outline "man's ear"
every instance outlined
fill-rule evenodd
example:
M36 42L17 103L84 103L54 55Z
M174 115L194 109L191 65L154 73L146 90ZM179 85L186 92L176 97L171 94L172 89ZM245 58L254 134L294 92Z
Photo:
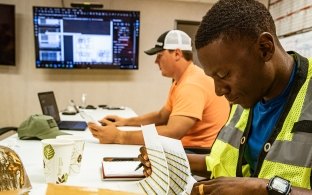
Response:
M175 56L176 60L182 59L180 58L183 57L183 54L181 50L179 49L175 49L174 53L175 51Z
M258 39L259 49L261 53L261 57L262 57L264 61L269 61L272 57L275 51L275 47L274 38L271 34L267 32L262 32L264 33L261 33Z

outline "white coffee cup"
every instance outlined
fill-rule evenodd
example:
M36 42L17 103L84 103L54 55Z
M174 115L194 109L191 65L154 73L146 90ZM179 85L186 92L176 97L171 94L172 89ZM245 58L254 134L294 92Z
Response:
M45 140L41 140L43 148L43 154L44 170L45 178L47 183L54 183L58 184L62 183L66 183L68 179L70 165L72 153L73 151L74 142L70 140L52 139L43 139Z
M80 172L81 163L83 155L85 141L83 137L75 135L59 135L61 136L57 136L56 139L69 140L74 142L73 152L71 158L70 170L69 173L70 175L77 174Z

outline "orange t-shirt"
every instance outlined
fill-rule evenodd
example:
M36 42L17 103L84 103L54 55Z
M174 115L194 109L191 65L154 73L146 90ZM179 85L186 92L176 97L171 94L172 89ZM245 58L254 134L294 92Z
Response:
M169 96L165 105L165 108L171 112L170 116L183 116L192 117L198 119L194 126L187 132L181 140L183 145L183 146L204 147L211 147L218 133L228 119L230 108L229 102L224 97L220 97L215 94L214 83L213 79L207 76L201 68L191 63L178 82L174 81L170 89Z

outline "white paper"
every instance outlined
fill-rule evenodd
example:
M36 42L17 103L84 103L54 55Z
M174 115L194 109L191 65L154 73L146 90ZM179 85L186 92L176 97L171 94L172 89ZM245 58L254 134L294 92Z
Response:
M102 164L103 162L104 171L106 176L114 177L123 176L142 176L143 171L143 167L142 167L135 171L136 167L139 165L140 161L103 161Z
M189 163L183 147L181 142L182 141L158 135L156 128L154 124L141 127L149 159L151 163L152 173L149 177L143 180L139 181L139 185L143 190L147 194L190 194L193 185L196 181L191 175Z

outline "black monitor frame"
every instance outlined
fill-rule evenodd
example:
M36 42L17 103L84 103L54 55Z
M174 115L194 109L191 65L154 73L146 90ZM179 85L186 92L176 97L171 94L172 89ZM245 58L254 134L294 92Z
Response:
M140 11L85 9L81 8L68 8L42 7L34 6L33 9L36 62L36 68L69 69L83 69L87 68L94 69L121 69L134 70L138 69L140 21Z

